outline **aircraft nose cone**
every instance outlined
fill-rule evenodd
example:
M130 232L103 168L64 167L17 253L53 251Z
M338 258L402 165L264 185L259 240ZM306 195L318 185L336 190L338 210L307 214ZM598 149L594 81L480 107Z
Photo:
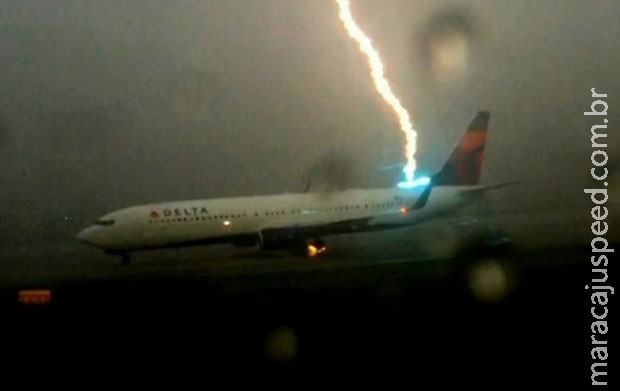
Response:
M81 231L76 235L76 239L81 242L86 244L90 244L91 242L90 238L92 230L92 227L87 227L89 228L84 229Z

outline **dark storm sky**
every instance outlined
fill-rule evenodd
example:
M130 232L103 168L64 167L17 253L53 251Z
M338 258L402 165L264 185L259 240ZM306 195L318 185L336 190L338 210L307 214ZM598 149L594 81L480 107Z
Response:
M179 199L300 191L308 177L323 177L337 165L338 179L349 187L382 187L394 184L395 174L378 170L383 165L402 162L402 138L392 114L379 99L371 83L366 61L340 26L335 5L331 0L107 1L42 1L4 0L0 3L0 227L4 243L63 240L89 221L109 211L132 204ZM494 198L505 210L567 208L588 203L581 190L589 185L590 126L596 121L582 115L590 106L590 88L609 94L609 156L617 160L620 53L618 49L620 6L617 1L477 1L354 0L353 13L381 53L395 91L412 114L419 133L420 164L427 172L437 169L477 109L491 109L492 115L484 182L520 179L523 185ZM472 58L466 74L450 82L439 82L429 68L424 38L441 33L446 21L462 21L470 34Z

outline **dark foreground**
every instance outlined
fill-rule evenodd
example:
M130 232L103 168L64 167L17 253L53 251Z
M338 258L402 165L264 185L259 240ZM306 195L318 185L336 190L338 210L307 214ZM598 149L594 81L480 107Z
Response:
M588 270L583 267L589 260L588 250L565 249L512 254L508 256L519 271L510 277L514 287L511 295L496 303L475 300L454 272L464 259L444 259L361 264L343 260L284 268L248 267L247 272L221 273L187 271L128 275L123 277L65 281L50 285L53 295L52 304L35 306L18 304L15 288L1 290L5 342L2 347L5 369L68 370L384 370L470 372L514 372L519 377L560 375L563 380L589 381L589 296L584 293Z

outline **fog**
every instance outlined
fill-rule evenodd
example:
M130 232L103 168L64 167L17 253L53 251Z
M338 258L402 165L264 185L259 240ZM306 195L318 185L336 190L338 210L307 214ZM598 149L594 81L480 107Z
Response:
M342 187L388 187L398 181L398 173L378 169L382 166L403 162L403 139L394 116L375 92L365 59L342 28L333 1L272 0L182 1L38 1L2 0L0 8L0 245L34 245L71 239L78 229L108 211L133 204L171 200L301 191L309 178ZM608 94L608 154L611 161L617 160L620 53L618 49L620 6L616 1L458 1L369 0L352 2L353 13L380 52L395 91L411 114L418 133L420 172L431 173L439 167L477 109L491 109L491 125L483 182L521 180L521 184L492 196L496 211L573 210L590 203L582 188L590 186L591 125L601 123L584 115L592 101L590 89ZM442 36L455 32L463 40L467 58L455 73L436 62L433 46Z

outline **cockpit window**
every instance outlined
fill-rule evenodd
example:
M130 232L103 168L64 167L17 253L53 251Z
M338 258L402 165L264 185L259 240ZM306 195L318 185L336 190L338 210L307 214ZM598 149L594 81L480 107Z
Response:
M99 220L94 223L95 225L108 226L113 225L115 224L115 220Z

